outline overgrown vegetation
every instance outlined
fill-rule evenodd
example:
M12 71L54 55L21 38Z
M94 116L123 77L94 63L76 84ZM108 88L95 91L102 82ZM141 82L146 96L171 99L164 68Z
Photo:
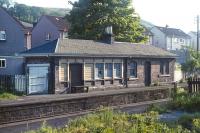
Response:
M3 100L13 100L18 98L18 96L11 93L10 92L0 91L0 101Z
M141 114L128 114L117 112L112 111L114 110L108 109L101 109L94 114L90 114L86 116L70 121L66 126L66 127L59 129L53 128L45 124L39 129L35 131L31 131L27 133L190 133L190 131L186 129L183 129L181 126L169 127L164 123L161 123L158 118L158 113L154 112L145 113Z

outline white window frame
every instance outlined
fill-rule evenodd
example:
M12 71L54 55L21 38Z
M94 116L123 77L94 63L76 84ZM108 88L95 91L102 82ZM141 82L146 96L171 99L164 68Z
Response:
M95 79L103 79L104 77L104 63L96 63L95 66ZM103 70L99 70L99 69L98 65L102 65L102 68L101 69ZM99 76L99 72L102 71L102 76Z
M50 33L47 33L45 37L45 40L48 41L49 41L51 37Z
M0 68L6 68L7 65L6 64L6 59L0 59ZM4 61L5 63L4 62L5 66L2 66L3 63L1 62Z
M128 68L129 66L128 70L129 68L129 78L137 78L137 62L135 61L131 62L130 61ZM131 75L131 71L134 71L135 73L135 75ZM132 64L134 65L131 65Z
M105 63L105 68L104 75L105 73L105 78L112 78L113 76L113 63Z
M0 30L0 41L5 41L6 39L6 31L4 30Z
M63 39L69 38L68 37L68 32L63 32Z
M114 63L114 78L121 78L122 68L122 64L120 63ZM119 70L117 66L117 65L119 65ZM118 72L119 75L117 75Z

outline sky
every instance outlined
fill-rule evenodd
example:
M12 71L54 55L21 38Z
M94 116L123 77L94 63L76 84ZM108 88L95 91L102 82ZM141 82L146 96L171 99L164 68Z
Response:
M158 26L163 26L167 25L172 28L176 28L181 29L187 33L187 32L192 31L196 31L196 24L197 26L196 19L198 14L200 14L200 0L133 0L133 6L142 19ZM68 5L68 0L12 0L15 2L21 3L33 6L50 7L63 8L70 7L69 3ZM74 1L76 0L71 0Z

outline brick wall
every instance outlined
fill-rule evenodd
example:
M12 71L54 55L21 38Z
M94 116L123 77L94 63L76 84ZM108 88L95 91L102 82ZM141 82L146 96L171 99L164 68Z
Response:
M66 114L73 113L81 112L87 110L92 110L97 108L101 106L116 106L135 103L147 101L149 101L161 99L165 99L169 97L170 92L168 88L151 88L149 89L145 88L143 89L141 88L136 90L132 89L123 89L116 91L109 91L94 93L77 94L65 95L58 95L42 97L35 97L35 99L28 99L24 101L15 101L14 103L10 102L2 104L1 102L0 107L0 124L10 123L13 122L24 121L28 120L48 117Z

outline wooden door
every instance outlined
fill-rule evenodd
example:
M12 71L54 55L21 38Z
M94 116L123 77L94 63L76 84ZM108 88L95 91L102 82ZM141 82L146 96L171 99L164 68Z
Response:
M82 64L70 64L70 78L71 86L82 86L83 84L83 73Z
M145 76L144 74L145 78L145 86L150 86L151 84L151 64L148 60L146 63L145 61Z

